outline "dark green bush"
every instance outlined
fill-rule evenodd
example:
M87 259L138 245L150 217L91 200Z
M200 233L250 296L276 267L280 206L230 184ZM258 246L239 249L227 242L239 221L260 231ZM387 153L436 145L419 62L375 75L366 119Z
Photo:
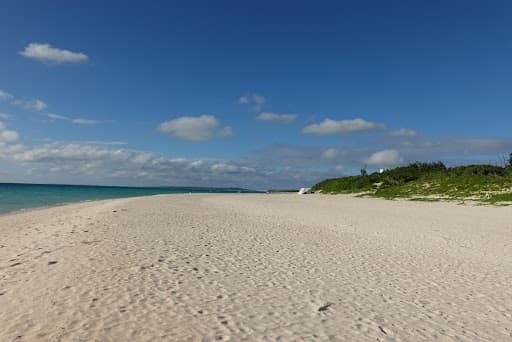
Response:
M417 179L422 175L434 172L442 171L446 171L446 166L441 162L424 163L420 162L416 162L407 166L399 167L389 170L387 170L381 174L381 178L385 186L386 185L391 185L389 186L399 185L404 183L413 181Z
M468 166L455 167L450 169L450 173L455 175L468 177L471 176L494 176L503 177L507 174L507 170L502 167L490 165L470 165Z

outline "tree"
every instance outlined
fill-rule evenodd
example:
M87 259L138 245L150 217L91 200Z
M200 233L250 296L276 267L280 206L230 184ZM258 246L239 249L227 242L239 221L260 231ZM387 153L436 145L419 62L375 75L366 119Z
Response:
M366 171L367 166L365 164L360 170L361 176L363 176L363 177L367 175L367 169Z
M504 153L500 153L499 155L498 153L498 160L499 166L503 167L504 168L508 168L512 167L512 153L510 153L508 159Z

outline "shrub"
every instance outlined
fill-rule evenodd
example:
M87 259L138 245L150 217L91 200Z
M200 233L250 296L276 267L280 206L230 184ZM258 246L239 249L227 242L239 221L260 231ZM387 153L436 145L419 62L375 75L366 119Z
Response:
M441 162L424 163L420 162L416 162L407 166L401 167L386 171L382 173L384 185L398 185L418 179L421 175L439 171L443 171L446 170L446 166Z
M474 196L479 196L483 193L490 192L498 193L504 191L509 191L512 186L512 166L502 167L490 165L471 165L448 168L441 162L434 162L428 163L416 162L409 165L387 170L381 173L375 172L371 174L346 177L322 181L314 186L313 190L321 190L325 193L348 193L371 192L374 196L388 198L414 198L420 196L438 195L447 198L462 198ZM497 196L498 200L503 200L506 196Z

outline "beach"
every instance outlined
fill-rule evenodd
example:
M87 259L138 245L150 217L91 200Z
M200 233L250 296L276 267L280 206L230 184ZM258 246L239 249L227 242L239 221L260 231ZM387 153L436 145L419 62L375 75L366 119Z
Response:
M107 200L68 205L0 216L0 341L239 341L243 340L422 341L503 341L512 339L512 210L508 207L476 206L452 203L393 201L346 196L278 194L179 194Z

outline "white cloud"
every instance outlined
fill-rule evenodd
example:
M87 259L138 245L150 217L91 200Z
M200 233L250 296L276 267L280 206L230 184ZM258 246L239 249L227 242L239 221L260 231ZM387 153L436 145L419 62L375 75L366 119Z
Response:
M1 90L0 91L0 101L7 101L13 99L13 95L5 91Z
M258 106L262 106L264 105L266 101L265 97L261 96L262 95L253 94L252 97L253 102Z
M16 131L10 130L8 130L6 125L2 122L0 122L0 143L8 143L17 141L19 139L19 135Z
M43 110L47 108L47 104L41 100L37 99L29 100L25 100L17 98L13 95L5 91L0 90L0 102L6 102L12 105L31 110L39 111Z
M400 154L397 150L383 150L374 153L364 160L366 163L372 166L394 166L398 164L402 161Z
M6 120L10 119L14 116L12 114L6 113L0 113L0 118Z
M97 124L97 121L95 120L85 119L75 118L77 119L72 119L72 122L76 124L85 125L90 125Z
M33 110L39 111L43 110L47 108L47 104L42 101L38 99L35 100L31 101L30 101L25 104L26 107L30 109L35 109Z
M261 189L272 188L310 186L326 178L338 177L344 174L358 173L361 163L367 162L372 168L389 167L417 160L427 161L434 160L448 161L447 166L490 161L485 156L483 161L481 155L490 154L491 160L496 161L496 151L512 151L512 139L475 139L449 139L436 142L425 141L413 143L404 147L398 142L382 151L376 152L369 147L359 146L326 148L310 146L273 145L242 157L233 159L215 158L169 158L151 152L127 149L117 146L117 142L54 142L28 146L14 141L0 143L0 163L3 169L16 176L16 181L103 184L159 185L236 186ZM5 125L1 124L2 130L8 130ZM453 159L460 155L464 159ZM27 174L28 170L32 170L32 174Z
M55 120L62 120L71 122L75 124L84 125L91 125L99 123L97 122L99 121L89 119L77 118L72 118L65 116L57 114L51 113L47 113L49 114L44 114L49 118Z
M96 145L117 146L122 145L126 145L129 143L122 141L86 141L82 143Z
M62 120L69 120L69 118L65 116L60 115L52 113L50 113L46 114L47 117L51 119Z
M18 132L10 130L6 130L4 131L0 131L0 142L13 142L18 140L19 138Z
M39 111L46 109L48 107L46 103L38 99L30 100L15 99L10 103L13 105L26 109L30 110Z
M210 168L211 171L216 174L231 173L243 173L252 172L255 170L254 169L247 167L230 164L222 163L216 163L218 164L213 164Z
M44 62L61 63L77 63L84 62L88 60L88 56L83 53L79 52L73 52L68 50L56 48L53 47L49 44L31 43L26 46L24 50L20 52L22 56Z
M239 98L238 103L241 104L251 104L252 106L252 110L256 111L260 111L266 102L266 98L263 96L259 95L255 93L249 93Z
M393 131L390 132L391 137L392 136L405 137L414 137L418 136L418 133L412 129L400 128L400 129Z
M234 131L229 127L225 127L219 130L219 121L212 115L202 115L195 117L181 117L168 121L162 123L157 126L157 130L163 133L166 133L179 139L194 141L202 141L210 139L216 136L225 137L232 135Z
M338 150L334 148L329 148L322 152L321 157L324 159L335 159L339 154Z
M368 121L358 118L354 119L348 120L343 120L335 121L337 120L326 119L320 123L316 124L309 125L303 128L303 133L309 134L326 135L341 134L345 134L368 131L372 130L385 128L386 127L382 124Z
M90 145L111 146L119 146L128 145L128 143L123 141L111 141L89 140L81 140L67 141L65 142L61 141L57 141L50 139L39 139L39 141L47 143L64 143L82 145Z
M62 182L80 182L116 184L123 183L127 184L156 185L194 185L201 186L214 184L218 186L255 186L254 180L264 177L263 173L239 161L177 158L166 158L150 152L74 143L63 143L55 142L37 146L28 146L20 144L9 145L0 143L0 159L18 167L32 182L41 179L56 179ZM32 170L29 175L27 170Z
M111 162L132 161L141 154L140 152L121 149L109 149L91 145L84 145L72 143L68 144L53 143L31 147L22 145L16 153L12 153L9 157L14 160L26 163L53 163L64 167L66 163L71 164L82 162L92 163L105 161L107 159Z
M223 128L217 133L217 136L222 137L229 137L234 135L233 129L229 126L227 126Z
M279 114L271 112L264 112L259 114L256 118L259 120L266 121L274 121L284 123L288 123L296 119L298 115L292 114Z

